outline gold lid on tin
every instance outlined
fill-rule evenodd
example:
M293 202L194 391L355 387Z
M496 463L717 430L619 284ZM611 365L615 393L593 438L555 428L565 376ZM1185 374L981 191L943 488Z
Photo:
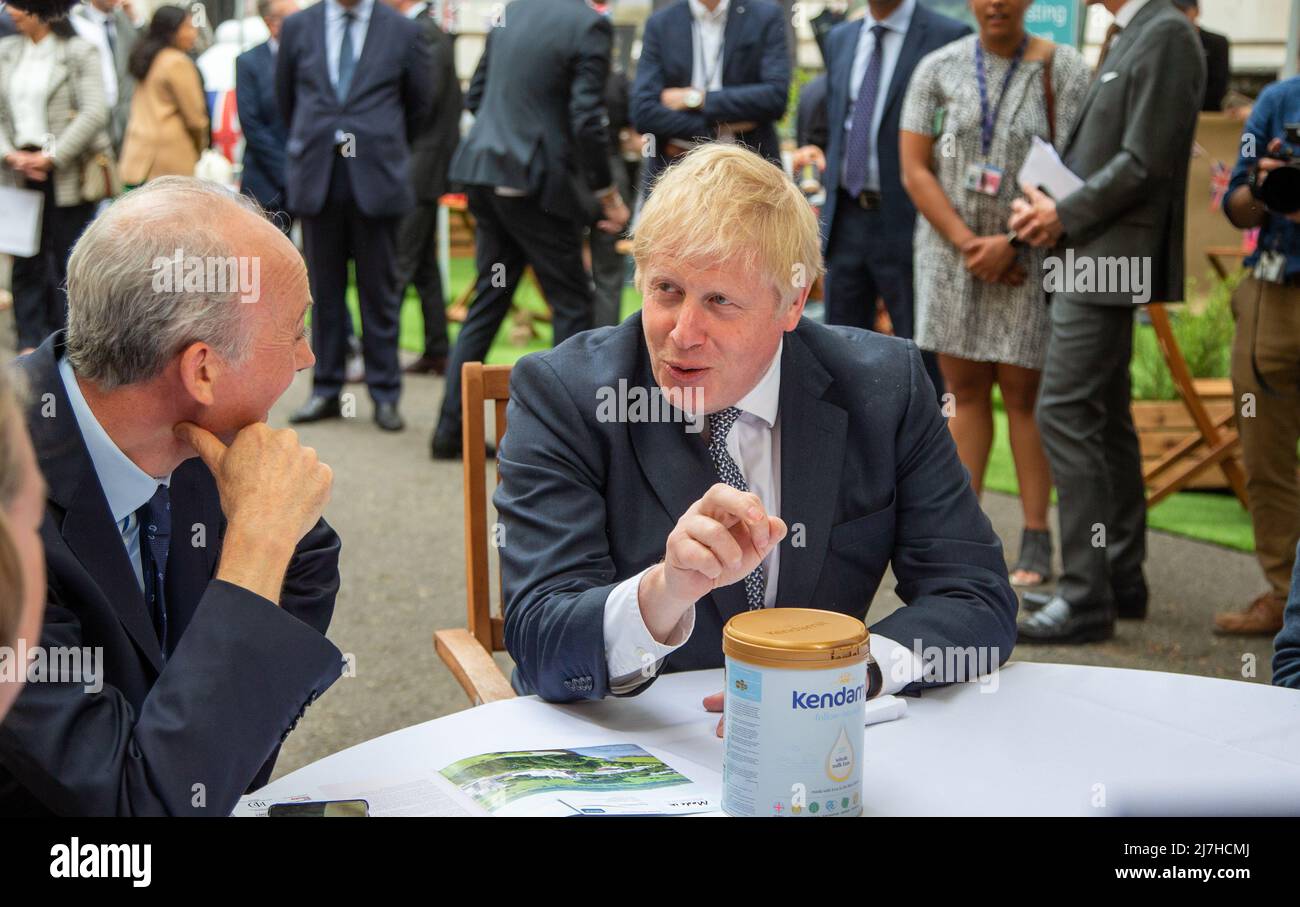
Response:
M869 653L869 632L862 621L845 614L814 609L777 607L739 613L729 620L723 629L723 651L726 656L761 666L797 669L822 669L841 664L852 664L865 660Z

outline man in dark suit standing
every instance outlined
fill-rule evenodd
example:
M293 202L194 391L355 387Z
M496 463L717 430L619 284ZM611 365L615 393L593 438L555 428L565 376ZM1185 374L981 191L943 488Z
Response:
M839 25L826 41L828 146L802 146L795 155L796 170L811 161L822 171L827 198L821 212L828 272L826 282L826 323L870 328L874 325L877 297L883 298L896 336L911 338L915 327L912 270L915 209L901 182L899 159L899 124L903 99L912 73L923 56L971 32L969 26L929 10L915 0L869 0L866 17ZM935 355L922 353L926 369L938 393L944 390Z
M461 365L486 357L526 266L532 267L553 313L553 334L556 344L592 326L594 296L591 280L582 261L582 227L594 221L607 232L618 233L628 221L628 211L613 182L608 160L608 118L604 100L613 31L608 20L579 0L517 0L506 7L493 25L466 98L466 107L476 114L474 125L453 158L451 179L467 187L470 209L476 220L476 290L448 369L446 389L431 447L435 459L459 458L461 454Z
M287 234L292 227L292 217L285 209L285 152L287 129L279 111L275 90L275 71L281 25L284 19L298 10L297 0L258 0L258 10L271 36L267 41L239 55L236 59L236 93L239 121L245 140L240 191L258 201L281 230Z
M419 26L376 0L325 0L284 20L277 62L277 98L289 128L285 207L302 221L305 251L313 298L313 345L318 359L311 399L290 419L297 424L344 416L340 395L345 380L348 261L354 259L361 318L366 378L378 427L388 432L405 428L398 409L401 386L398 343L401 296L397 281L396 234L400 220L415 204L410 175L408 142L416 136L431 104L428 46Z
M421 356L404 370L409 374L445 374L449 344L444 296L437 252L437 225L440 197L449 189L448 172L452 156L459 141L459 122L462 109L462 94L455 68L453 39L438 26L429 3L412 0L384 0L396 10L419 25L429 48L431 67L428 77L434 107L411 143L411 172L416 205L402 220L398 233L398 287L403 296L408 284L414 283L422 308L424 327L424 346Z
M120 0L88 0L72 8L69 18L79 35L97 47L101 54L105 99L110 108L109 135L115 153L120 153L130 111L134 82L128 71L128 60L139 33Z
M192 178L162 177L116 201L81 236L69 260L69 325L20 362L31 392L28 425L49 495L42 531L49 593L40 643L68 669L27 685L0 729L0 814L54 813L69 815L228 815L242 793L267 781L279 746L310 704L341 675L342 655L325 637L339 584L339 538L320 517L333 485L330 470L289 431L272 431L262 420L298 370L313 364L304 324L310 298L294 246L241 197ZM194 286L185 275L213 260L235 261L236 284Z
M1061 159L1085 183L1059 202L1031 186L1014 204L1009 225L1019 240L1058 251L1045 261L1047 288L1051 294L1051 331L1036 414L1059 500L1063 572L1054 595L1025 594L1025 602L1041 605L1020 627L1021 642L1078 643L1110 638L1117 618L1144 618L1149 602L1144 574L1146 507L1140 448L1131 417L1130 369L1134 304L1182 300L1184 287L1183 250L1186 182L1197 117L1204 93L1205 65L1193 28L1166 0L1099 0L1115 18L1107 33L1094 78ZM1083 278L1089 268L1096 279Z
M880 580L891 565L905 606L872 625L871 652L879 667L868 695L972 677L997 669L1013 647L1016 608L999 541L974 494L912 342L852 328L822 326L801 317L811 284L822 271L817 219L797 188L780 169L736 147L712 144L693 150L666 172L644 207L633 243L644 310L616 327L591 331L515 365L495 501L507 543L500 547L505 598L505 643L516 663L515 688L560 701L637 693L660 672L720 667L722 625L740 611L778 606L816 607L865 618Z
M632 99L632 117L638 131L654 139L643 170L646 187L666 165L699 141L716 139L744 144L778 165L781 159L776 123L784 114L788 99L790 70L785 21L781 8L767 0L682 0L652 15L646 22Z
M1185 15L1195 28L1203 50L1206 64L1205 92L1201 110L1215 112L1221 111L1223 98L1227 94L1230 75L1230 45L1227 36L1201 28L1198 23L1200 10L1198 0L1173 0L1175 6Z

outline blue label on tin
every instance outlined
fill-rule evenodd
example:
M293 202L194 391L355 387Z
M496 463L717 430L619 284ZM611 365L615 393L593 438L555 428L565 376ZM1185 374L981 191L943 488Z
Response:
M762 702L762 676L760 672L744 667L732 662L728 670L730 688L727 694L755 702Z

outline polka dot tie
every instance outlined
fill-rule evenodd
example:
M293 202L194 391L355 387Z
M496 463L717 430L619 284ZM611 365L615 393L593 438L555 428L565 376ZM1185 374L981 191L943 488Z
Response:
M709 415L710 436L709 455L722 482L743 492L750 490L743 474L727 449L727 438L741 411L733 406ZM763 609L766 583L764 566L760 561L755 569L744 578L744 585L747 605L750 610Z

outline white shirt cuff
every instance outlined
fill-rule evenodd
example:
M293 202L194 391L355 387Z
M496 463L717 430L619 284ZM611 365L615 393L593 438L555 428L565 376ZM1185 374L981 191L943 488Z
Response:
M918 681L923 677L923 666L916 653L887 637L872 633L870 637L870 653L881 669L883 682L880 695L888 695L898 692L911 683Z
M603 624L606 656L610 689L617 693L627 692L645 683L657 673L662 660L686 642L694 631L695 607L689 608L672 632L667 643L658 643L646 626L639 607L639 583L647 570L643 570L618 584L608 595L604 609Z

